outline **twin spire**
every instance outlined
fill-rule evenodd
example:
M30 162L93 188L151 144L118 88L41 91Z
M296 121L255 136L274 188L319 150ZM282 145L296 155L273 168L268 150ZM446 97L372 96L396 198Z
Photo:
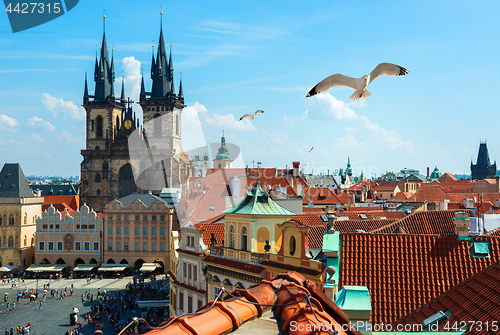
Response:
M172 56L172 45L170 45L170 53L167 58L167 52L163 35L162 22L161 24L160 33L156 60L154 53L152 54L151 69L151 77L153 82L151 92L146 92L145 88L143 74L141 80L141 89L140 96L145 98L148 94L153 98L162 98L171 95L176 95L174 81L174 70ZM87 76L85 80L84 99L93 97L94 101L105 101L115 96L114 91L115 72L114 67L114 59L112 54L110 61L109 53L107 46L105 32L105 15L103 15L103 36L99 59L96 54L94 74L95 88L95 92L94 96L90 96L88 93ZM120 100L125 102L124 81L122 77L122 90ZM182 79L181 77L178 97L183 99Z

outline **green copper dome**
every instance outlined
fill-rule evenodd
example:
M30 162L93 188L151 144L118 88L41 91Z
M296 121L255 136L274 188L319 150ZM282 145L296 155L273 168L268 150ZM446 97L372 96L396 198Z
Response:
M431 172L430 178L433 179L439 179L441 176L442 175L437 166L436 166L432 173Z
M218 152L215 158L216 161L223 160L231 161L231 157L230 156L229 151L225 144L225 139L224 134L221 139L221 146L218 150Z

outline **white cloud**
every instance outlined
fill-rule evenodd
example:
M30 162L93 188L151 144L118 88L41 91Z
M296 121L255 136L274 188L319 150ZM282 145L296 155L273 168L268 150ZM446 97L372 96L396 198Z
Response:
M56 129L57 128L47 121L43 120L43 119L36 116L31 117L33 118L28 119L25 125L30 127L37 128L41 128L46 129L50 131L55 131Z
M130 98L135 101L139 101L140 92L141 86L141 62L137 60L133 57L125 57L122 61L122 68L124 72L125 82L125 98L131 97ZM122 77L120 76L116 81L119 86L119 90L115 90L115 96L120 97L121 93L121 83Z
M243 131L252 131L256 129L252 122L247 118L243 119L242 121L238 121L231 113L223 115L208 112L208 115L203 115L202 120L208 124L213 126L217 126L221 128Z
M303 116L299 117L297 117L285 115L283 117L284 122L290 124L288 125L294 126L298 123L300 123L306 121L308 118L309 111L305 111Z
M78 144L78 147L83 148L85 147L85 142L83 138L77 137L72 137L68 131L64 130L65 131L62 131L58 137L60 141L68 143L71 143Z
M326 93L316 95L310 98L306 98L306 105L308 105L309 111L309 116L316 118L323 118L321 117L333 118L339 120L350 120L357 119L358 115L349 107L349 104L347 104L342 101L338 100L328 92L324 92Z
M73 102L64 100L60 98L53 97L47 93L42 93L42 102L46 109L50 111L55 119L58 117L60 112L63 114L63 118L68 119L72 119L78 121L83 121L85 118L85 108L76 106Z
M34 133L33 132L32 137L36 142L45 142L45 138L36 133Z
M201 124L198 114L200 112L207 112L206 107L198 102L196 102L191 106L185 107L182 112L182 145L184 150L187 151L201 147L202 147L207 145L206 141Z
M18 121L15 119L8 116L4 114L0 114L0 127L7 126L11 127L15 127L18 125Z

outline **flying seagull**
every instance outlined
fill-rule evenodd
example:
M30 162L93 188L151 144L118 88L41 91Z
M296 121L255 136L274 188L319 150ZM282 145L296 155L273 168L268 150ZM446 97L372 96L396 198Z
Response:
M244 118L248 117L249 118L252 120L254 120L256 115L260 113L264 113L264 111L262 110L258 110L253 114L246 114L242 116L239 120L240 121Z
M311 153L314 148L314 146L308 151L307 152Z
M408 70L400 66L389 63L380 63L371 73L360 78L354 78L342 75L337 73L326 78L311 89L306 97L310 97L328 90L333 87L340 86L347 87L356 90L350 97L351 100L362 100L367 98L372 94L365 88L372 82L379 77L384 75L391 76L399 76L409 74Z

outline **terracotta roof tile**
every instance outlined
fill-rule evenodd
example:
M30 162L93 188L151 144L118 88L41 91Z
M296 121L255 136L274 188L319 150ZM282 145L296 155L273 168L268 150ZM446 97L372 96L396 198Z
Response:
M482 323L485 327L471 327L466 334L491 334L485 325L494 325L493 321L498 322L500 314L500 281L500 261L493 265L474 275L468 279L457 285L413 312L395 322L394 326L398 324L420 324L429 317L439 312L449 312L452 314L435 330L445 331L446 324L451 325L457 323L473 321L477 324Z
M444 191L448 193L465 193L469 191L471 187L475 185L475 182L472 182L468 180L462 180L458 181L436 181L432 184L437 184L442 187Z
M444 199L452 200L451 196L447 193L444 190L439 184L430 183L428 184L422 184L418 190L414 193L412 197L411 197L413 201L418 202L426 202L437 203Z
M333 191L326 187L319 187L315 188L311 187L306 192L303 197L303 205L307 205L310 200L316 205L325 205L340 204L344 203L335 195Z
M497 228L486 233L486 235L496 236L500 236L500 227L498 228Z
M211 243L211 233L214 233L216 239L218 244L221 244L224 239L224 229L225 225L224 221L224 214L221 214L208 220L204 222L195 224L195 227L199 230L203 230L203 241L207 248L209 248Z
M395 196L390 199L391 201L398 200L408 200L411 196L412 194L409 192L398 192Z
M346 285L366 285L370 291L372 306L372 324L391 323L415 310L461 282L496 262L500 261L500 238L491 236L471 236L470 243L483 241L489 243L491 253L489 258L471 257L468 241L459 241L456 236L380 234L368 233L341 233L340 289Z
M458 180L453 174L449 173L444 173L438 180L441 182L452 181L456 181Z
M451 210L446 211L421 211L415 212L405 217L398 221L391 223L386 226L374 231L380 233L394 233L396 228L401 227L406 232L410 234L426 234L449 235L455 235L455 225L453 219L457 211ZM458 211L468 213L470 217L473 216L473 211L464 209Z

